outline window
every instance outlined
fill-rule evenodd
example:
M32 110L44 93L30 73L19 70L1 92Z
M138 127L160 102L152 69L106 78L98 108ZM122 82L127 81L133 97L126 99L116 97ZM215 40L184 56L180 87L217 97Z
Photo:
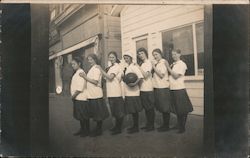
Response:
M180 49L182 53L182 60L187 64L188 70L186 71L186 75L188 76L192 76L203 75L204 65L204 44L203 23L199 23L195 24L196 23L183 27L172 30L166 31L162 33L162 40L164 56L171 64L173 61L171 57L173 48L174 49Z
M147 39L143 39L136 41L136 51L140 48L142 47L146 49L147 50L148 49L147 46Z

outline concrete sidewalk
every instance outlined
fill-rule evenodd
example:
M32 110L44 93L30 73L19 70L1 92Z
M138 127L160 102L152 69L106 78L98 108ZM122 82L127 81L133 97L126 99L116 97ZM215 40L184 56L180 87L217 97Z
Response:
M183 134L178 134L173 130L168 132L160 133L156 131L148 132L141 131L135 134L127 134L126 129L131 124L130 117L125 118L123 134L114 136L110 135L108 129L112 127L112 118L110 117L104 121L103 130L104 130L103 135L95 138L88 137L84 138L73 136L73 133L79 129L79 122L73 119L73 114L72 103L69 97L55 96L57 97L50 97L50 142L52 155L59 156L93 156L116 157L164 157L168 156L171 157L175 156L180 157L201 157L203 148L203 116L189 115L186 127L186 132ZM145 122L144 111L140 115L140 125L143 126ZM158 127L161 121L161 115L157 112L156 121L156 127ZM176 124L176 119L174 115L171 115L171 125ZM94 128L95 124L91 121L91 128Z

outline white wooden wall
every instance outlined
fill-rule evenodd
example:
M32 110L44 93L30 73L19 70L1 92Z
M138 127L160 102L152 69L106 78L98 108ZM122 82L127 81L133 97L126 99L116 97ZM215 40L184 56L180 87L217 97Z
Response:
M194 22L199 22L204 20L204 7L201 5L128 5L124 7L121 13L121 22L122 44L122 53L129 51L136 57L136 41L142 39L147 38L148 46L149 58L152 59L152 55L151 53L153 49L158 48L162 49L162 31L170 30L176 28L190 24ZM187 80L186 83L187 90L191 100L194 106L194 114L203 115L204 107L204 86L203 77L192 78L194 79Z

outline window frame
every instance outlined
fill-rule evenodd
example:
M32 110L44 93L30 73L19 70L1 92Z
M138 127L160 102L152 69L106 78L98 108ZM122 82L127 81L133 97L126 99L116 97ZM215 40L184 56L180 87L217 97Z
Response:
M136 47L136 46L137 41L143 40L147 40L147 49L149 49L149 39L148 32L147 34L143 34L132 38L134 46L133 46L135 51L133 52L137 52ZM137 57L136 59L137 53L135 53L135 62L137 62Z
M204 26L204 22L202 19L201 21L197 21L190 23L182 25L181 25L171 28L159 31L161 35L161 42L164 42L162 41L163 39L163 33L165 32L172 31L186 27L191 26L192 28L193 47L194 61L194 75L189 76L185 76L185 79L188 80L204 80L204 67L203 69L203 73L201 74L198 73L198 55L197 48L198 48L197 46L196 25L203 23L203 27ZM162 51L163 49L163 44L162 46ZM204 28L203 29L204 31Z

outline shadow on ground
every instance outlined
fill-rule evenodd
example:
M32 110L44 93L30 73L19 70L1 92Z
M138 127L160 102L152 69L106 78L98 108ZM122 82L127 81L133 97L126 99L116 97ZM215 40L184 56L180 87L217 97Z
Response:
M148 132L141 131L138 133L130 135L126 133L126 128L130 126L131 120L130 116L126 117L122 134L114 136L110 135L108 129L112 127L113 121L111 117L105 120L103 127L104 131L103 135L95 138L88 137L84 138L73 136L73 133L79 129L79 123L72 117L72 105L71 100L67 97L55 96L57 97L50 97L50 141L51 155L60 156L87 156L124 157L152 157L167 156L174 157L172 156L183 157L201 157L203 148L203 116L190 115L187 121L186 132L183 134L178 134L173 130L168 132L160 133L156 131ZM140 125L143 126L145 122L145 117L143 111L140 115ZM158 127L161 122L161 115L157 112L156 121L156 127ZM174 115L171 115L171 125L176 124L176 119ZM94 128L95 123L91 121L91 128Z

